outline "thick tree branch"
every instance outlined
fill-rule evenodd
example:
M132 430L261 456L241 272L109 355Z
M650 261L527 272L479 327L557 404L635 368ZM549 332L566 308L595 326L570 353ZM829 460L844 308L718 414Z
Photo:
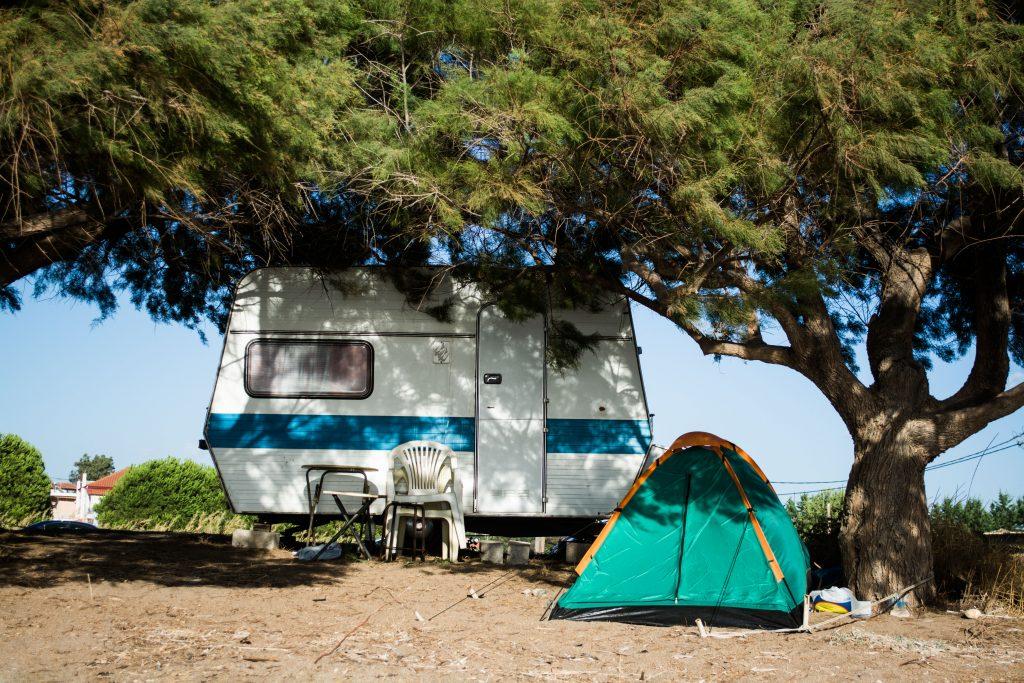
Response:
M910 381L927 383L926 371L914 358L913 342L917 320L923 298L933 275L934 261L928 250L923 247L907 249L886 240L871 227L862 227L857 231L858 241L877 263L881 271L882 285L878 309L869 322L866 343L870 367L877 384L882 387L892 383L904 384Z
M968 243L968 233L971 229L973 224L970 216L964 215L950 221L940 230L937 242L937 251L933 257L935 261L933 268L937 270L941 263L947 262L958 256Z
M673 315L661 301L646 296L620 283L619 290L624 296L662 316L667 317L678 325L694 340L705 355L725 355L750 360L796 368L794 355L791 348L782 346L766 344L757 335L747 342L737 342L718 339L705 334L690 322Z
M980 249L975 252L973 279L973 325L975 336L975 358L969 375L962 387L952 396L941 403L942 410L954 410L961 407L978 403L997 395L1005 388L1010 366L1008 350L1009 334L1011 323L1011 308L1007 288L1006 258L1003 254L991 249Z
M804 342L795 346L800 359L800 371L817 386L837 411L852 433L861 426L866 415L870 413L869 406L873 401L869 390L848 366L842 352L842 342L829 314L828 307L819 289L798 295L798 303L803 314Z
M696 328L690 325L681 325L682 329L696 342L704 355L725 355L743 359L763 362L797 369L796 359L791 348L782 346L766 344L758 336L746 342L737 342L722 340L705 335Z
M939 448L934 457L954 446L995 420L1008 416L1024 406L1024 381L984 402L943 413L940 423L941 427L939 434Z
M107 226L99 223L93 223L64 229L55 233L41 236L24 242L11 249L0 252L0 287L7 286L32 273L51 264L75 258L88 246L102 238Z
M84 225L90 221L90 217L84 210L76 208L70 208L52 212L48 212L37 214L15 221L0 223L0 240L5 241L31 237L36 237L72 227Z
M753 299L756 305L764 310L779 323L791 346L795 347L806 342L804 338L805 334L796 316L787 305L761 283L748 275L743 269L738 267L730 273L730 277L734 282L736 287Z

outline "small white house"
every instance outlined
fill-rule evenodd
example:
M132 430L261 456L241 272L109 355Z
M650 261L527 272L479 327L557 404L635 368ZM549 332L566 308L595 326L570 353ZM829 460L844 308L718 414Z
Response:
M255 270L239 282L230 312L220 364L204 430L205 439L233 511L280 519L308 513L303 464L339 464L372 467L371 484L383 492L390 449L406 441L420 439L442 441L454 450L463 486L467 528L479 531L512 525L522 533L578 529L581 522L610 512L637 475L650 445L651 428L628 301L611 296L601 312L570 310L553 313L596 338L596 349L585 352L577 368L559 373L545 362L548 328L544 315L520 323L505 318L472 284L441 275L430 300L414 307L376 268L355 268L322 279L306 268L275 268ZM428 308L446 303L444 321L425 312Z

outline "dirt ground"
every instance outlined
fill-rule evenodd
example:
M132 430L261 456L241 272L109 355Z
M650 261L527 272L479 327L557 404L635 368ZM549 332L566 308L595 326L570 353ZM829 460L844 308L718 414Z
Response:
M115 534L86 537L42 537L0 532L0 680L311 679L535 679L730 680L734 679L999 680L1024 679L1024 620L988 618L972 621L937 611L909 621L886 616L814 634L758 634L732 639L701 639L694 627L656 627L540 620L548 604L569 576L568 568L536 565L511 571L471 561L458 564L354 561L302 564L285 551L262 552L233 549L223 538L151 533ZM482 597L459 602L472 589Z

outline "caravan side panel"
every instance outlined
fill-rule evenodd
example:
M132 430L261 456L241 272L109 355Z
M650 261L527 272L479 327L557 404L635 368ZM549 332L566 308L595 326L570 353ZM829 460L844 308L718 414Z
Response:
M213 456L235 511L249 513L302 514L307 513L303 463L360 465L377 468L371 476L372 485L382 492L388 465L386 455L395 444L412 439L432 439L449 444L456 453L465 493L472 496L472 464L475 375L475 301L461 301L452 308L451 322L443 323L406 305L405 297L366 271L354 271L344 284L348 293L324 284L303 269L269 269L257 271L240 282L231 316L206 431ZM249 344L258 339L297 340L361 340L373 346L373 391L365 399L252 397L245 388L245 354ZM331 486L357 488L359 480L350 477L331 482ZM457 296L450 289L439 296Z
M604 312L596 314L578 311L562 312L558 316L574 323L583 333L600 335L595 350L584 352L578 368L561 373L548 369L547 515L586 516L607 514L614 508L634 480L651 440L650 426L628 304L623 300Z

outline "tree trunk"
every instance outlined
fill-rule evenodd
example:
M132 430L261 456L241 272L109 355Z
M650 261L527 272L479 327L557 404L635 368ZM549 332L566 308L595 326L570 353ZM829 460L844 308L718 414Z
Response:
M847 580L858 599L879 599L918 582L932 574L933 561L930 522L924 482L924 468L929 459L926 449L906 435L890 432L873 439L855 439L855 457L847 487L840 541ZM927 602L933 597L934 585L930 583L917 590L912 598L919 602Z

